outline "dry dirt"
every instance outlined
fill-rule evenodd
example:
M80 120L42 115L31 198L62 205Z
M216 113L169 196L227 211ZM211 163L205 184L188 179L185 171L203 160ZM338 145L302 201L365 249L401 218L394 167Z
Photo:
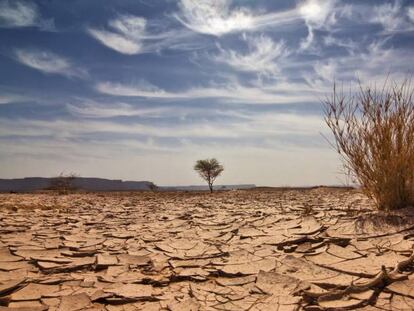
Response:
M371 310L414 310L413 242L414 238L414 214L409 209L388 215L373 213L371 202L355 190L318 188L310 190L268 190L232 191L216 193L129 193L73 194L60 196L52 194L0 194L0 310L243 310L335 310L348 309Z

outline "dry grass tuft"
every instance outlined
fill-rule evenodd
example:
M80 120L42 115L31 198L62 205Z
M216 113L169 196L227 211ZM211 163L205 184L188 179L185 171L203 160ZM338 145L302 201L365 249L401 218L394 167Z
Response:
M345 171L350 174L354 182L358 183L369 197L375 200L377 207L381 210L391 210L414 205L414 108L413 95L414 91L411 82L409 78L400 84L387 81L381 89L369 87L365 88L360 85L358 93L345 95L343 91L338 92L335 85L332 96L325 101L325 121L333 133L335 140L335 146L343 161Z

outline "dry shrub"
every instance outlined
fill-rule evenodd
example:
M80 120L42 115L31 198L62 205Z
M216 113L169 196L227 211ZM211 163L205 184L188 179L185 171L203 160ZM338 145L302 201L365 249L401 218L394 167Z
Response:
M359 91L355 94L350 91L348 95L334 87L332 96L325 101L325 121L333 133L335 140L334 145L341 156L345 171L350 174L354 182L359 184L364 192L375 201L379 210L391 210L414 205L414 115L413 88L410 80L408 79L401 83L387 81L382 88L363 87L360 83Z

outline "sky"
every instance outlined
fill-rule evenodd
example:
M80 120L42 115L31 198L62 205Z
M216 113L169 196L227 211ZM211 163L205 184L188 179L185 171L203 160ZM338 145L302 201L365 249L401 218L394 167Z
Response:
M129 180L150 180L159 185L203 184L192 168L196 160L215 157L226 167L217 184L251 183L270 186L296 186L344 183L339 157L329 144L329 131L323 120L323 101L332 90L334 80L349 88L360 80L363 85L381 84L388 76L397 81L414 73L414 1L292 0L163 0L0 0L0 179L30 176L55 176L62 172L73 172L85 177L98 177Z

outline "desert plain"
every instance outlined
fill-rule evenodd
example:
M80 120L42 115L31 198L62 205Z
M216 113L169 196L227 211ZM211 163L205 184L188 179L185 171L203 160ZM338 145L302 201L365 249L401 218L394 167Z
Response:
M251 190L221 191L211 194L202 192L75 193L61 196L54 193L0 194L0 310L60 310L64 311L85 310L326 310L414 310L413 242L414 238L414 212L411 208L390 213L375 212L373 203L357 190L319 187L310 189L282 189L260 188Z

